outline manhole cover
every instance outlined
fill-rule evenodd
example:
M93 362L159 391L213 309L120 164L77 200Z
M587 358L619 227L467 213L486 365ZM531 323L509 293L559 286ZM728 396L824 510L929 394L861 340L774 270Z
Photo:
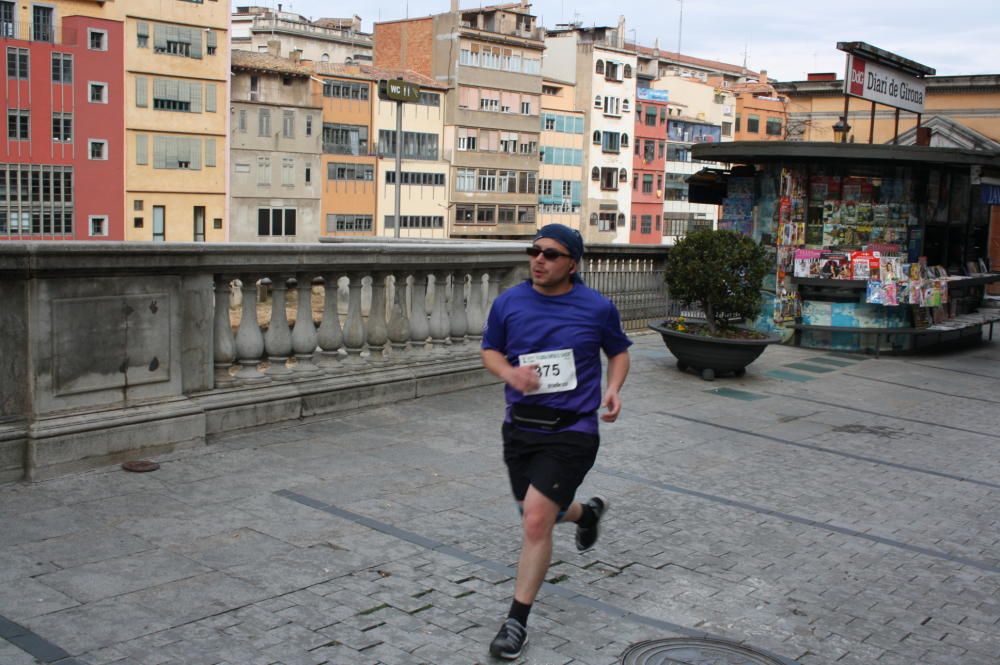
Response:
M135 460L122 463L121 468L126 471L142 473L158 470L161 466L155 462L147 460Z
M722 640L703 638L672 638L644 642L633 645L625 653L621 661L622 665L795 665L793 661L777 658L755 649L749 648L736 643Z

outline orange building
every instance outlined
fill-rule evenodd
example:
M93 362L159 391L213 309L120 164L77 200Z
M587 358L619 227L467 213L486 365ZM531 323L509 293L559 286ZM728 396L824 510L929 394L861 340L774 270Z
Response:
M787 114L787 97L777 92L774 86L768 79L766 71L762 70L757 80L725 86L734 94L736 110L734 133L734 140L772 140L779 141L786 140ZM722 84L721 80L715 84Z

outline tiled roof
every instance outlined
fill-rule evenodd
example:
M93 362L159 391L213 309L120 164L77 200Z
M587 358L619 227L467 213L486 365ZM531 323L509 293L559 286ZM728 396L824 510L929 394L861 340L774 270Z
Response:
M264 53L254 52L235 49L232 52L232 69L270 72L287 75L309 77L313 71L308 65L294 62L287 58Z
M448 86L438 82L431 78L419 73L408 70L397 70L359 64L348 64L312 62L314 72L319 75L338 76L373 81L384 79L401 79L416 84L422 88L431 88L443 90L447 90Z
M740 75L757 76L758 73L740 66L713 60L699 58L670 51L633 44L626 43L625 48L630 50L634 49L640 54L652 57L659 57L712 70L727 72Z

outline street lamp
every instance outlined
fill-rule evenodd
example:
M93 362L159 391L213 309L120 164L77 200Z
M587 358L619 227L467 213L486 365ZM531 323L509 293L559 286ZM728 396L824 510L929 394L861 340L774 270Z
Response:
M837 123L833 127L834 137L834 141L843 143L847 141L847 137L852 127L847 122L845 116L840 116Z

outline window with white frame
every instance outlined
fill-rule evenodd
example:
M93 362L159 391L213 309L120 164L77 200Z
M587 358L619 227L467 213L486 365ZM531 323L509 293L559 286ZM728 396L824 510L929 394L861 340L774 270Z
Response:
M88 100L92 103L100 103L104 104L108 103L108 87L107 83L101 82L89 82L88 89Z
M258 236L292 236L296 235L296 209L292 208L258 208Z
M282 186L295 186L294 178L295 162L294 158L288 157L284 157L282 160Z
M88 217L89 236L94 237L102 237L108 235L108 217L104 215L92 215Z
M68 143L72 142L72 123L72 113L54 112L52 115L52 141L57 142Z
M283 110L283 117L282 134L284 138L294 138L294 126L295 112L292 110Z
M108 144L107 140L101 139L90 139L88 142L88 158L91 160L108 160Z
M476 171L473 169L460 168L456 170L456 178L455 183L456 191L461 192L475 192Z
M71 83L73 79L73 56L69 54L59 53L52 53L52 79L53 83Z
M257 185L270 185L271 181L271 175L270 156L258 156L257 161Z
M7 77L13 79L20 79L25 80L29 79L29 51L27 48L7 47Z
M107 31L98 29L88 28L88 46L89 50L106 51L108 50L108 35Z

